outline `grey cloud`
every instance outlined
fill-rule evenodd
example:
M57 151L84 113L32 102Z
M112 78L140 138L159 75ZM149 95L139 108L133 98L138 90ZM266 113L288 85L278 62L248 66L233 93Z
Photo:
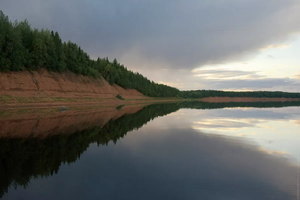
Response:
M220 80L208 81L206 84L210 85L212 89L228 89L237 90L241 89L256 90L278 90L275 88L282 87L290 87L294 86L295 88L299 88L300 84L296 82L292 79L286 78L268 78L264 79L244 80Z
M162 70L144 69L138 70L143 74L147 74L149 78L157 82L162 81L167 84L176 87L180 88L180 90L197 90L201 89L228 90L246 90L263 91L261 90L274 91L299 92L300 84L299 75L292 78L267 78L264 76L260 75L255 72L251 72L236 70L202 70L197 71L194 73L187 71L181 70L179 74L176 70ZM209 74L209 78L204 76L198 77L194 75L201 74L205 74L205 73ZM228 79L233 77L236 79Z
M220 90L224 89L229 90L259 90L282 91L282 90L286 91L295 92L299 91L300 83L299 78L298 80L296 75L294 78L267 78L264 76L257 74L257 72L234 70L199 70L195 72L194 78L189 81L194 82L196 89L216 89ZM206 73L210 76L205 76ZM236 78L234 79L228 79L230 78Z
M120 58L130 69L133 62L136 67L146 67L157 68L163 66L175 69L183 68L190 69L206 64L220 63L232 60L237 60L249 55L265 45L282 41L291 34L300 30L300 14L299 9L300 2L296 0L280 0L264 1L256 0L202 1L189 1L177 0L172 2L159 0L147 1L128 0L76 1L67 0L61 1L55 0L51 1L33 0L24 1L18 0L1 0L0 7L11 19L28 19L34 27L54 29L59 32L64 40L71 40L79 44L93 57L99 56L101 57ZM138 62L131 61L136 58Z

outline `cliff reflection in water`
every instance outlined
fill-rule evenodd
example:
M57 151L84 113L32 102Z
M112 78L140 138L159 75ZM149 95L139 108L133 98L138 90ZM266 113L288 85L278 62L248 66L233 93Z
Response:
M110 141L117 142L117 140L125 136L127 132L141 127L146 123L156 117L165 115L178 109L176 104L167 105L166 103L161 105L151 105L144 108L138 107L121 108L120 111L114 108L108 111L89 112L85 114L79 113L73 113L69 116L68 113L59 113L40 119L29 118L25 119L0 121L1 126L0 131L1 135L0 140L0 197L3 196L10 186L21 186L26 187L32 178L50 176L57 173L62 163L74 163L86 149L93 143L100 145L107 145ZM124 109L128 112L136 112L133 114L127 114L121 111ZM75 130L80 130L82 131L71 132ZM23 130L22 126L28 128ZM101 125L94 125L98 122ZM95 126L86 128L91 125ZM51 123L50 127L47 123Z
M156 188L149 197L153 198L163 194L170 197L184 198L184 192L190 192L190 198L196 198L200 194L204 195L210 191L217 190L220 195L231 195L230 190L238 191L233 187L240 188L238 193L245 195L244 189L249 192L248 197L262 199L267 199L272 191L274 199L289 199L294 196L290 193L293 188L290 181L294 174L293 168L287 164L283 159L271 156L255 150L252 146L241 142L230 142L223 138L196 133L190 130L184 130L184 134L179 130L167 130L164 139L167 143L160 142L156 143L150 137L148 145L137 147L138 159L131 157L136 162L135 166L139 166L136 173L124 171L124 176L132 179L127 179L130 189L134 185L138 186L141 177L133 177L137 174L144 174L143 181L145 188L139 188L146 193L147 188ZM231 107L235 104L224 105L195 102L178 103L150 105L143 108L141 106L129 107L86 113L76 112L57 113L24 119L8 118L0 121L1 128L0 149L0 198L4 195L11 186L21 186L26 188L32 178L45 177L57 174L62 164L75 162L89 147L93 143L100 145L106 145L111 141L115 143L128 132L140 128L154 118L174 112L181 108L195 108L199 109ZM105 151L102 155L104 160L108 155L117 160L124 160L115 155L119 152L126 152L127 150L117 146L111 152ZM132 192L120 190L121 194L128 195L136 199ZM123 169L131 169L133 164L125 161ZM270 103L270 107L282 107L285 103ZM123 185L125 180L116 180L116 187ZM266 103L253 103L259 107L267 107ZM148 134L159 137L157 129ZM277 184L280 179L283 185L289 185L287 189ZM15 124L22 124L29 129L23 129L20 125L17 130ZM139 163L143 157L148 159L147 163ZM293 102L285 104L289 107L299 103ZM184 191L181 195L177 192L180 187ZM111 178L120 179L121 175L114 177L112 173ZM247 106L247 104L240 104L236 106ZM117 170L115 165L111 170ZM176 192L170 195L174 188ZM104 167L110 167L103 163ZM250 185L250 191L246 188ZM221 196L214 194L216 198ZM170 177L168 181L165 176ZM249 106L254 106L252 102ZM226 183L230 180L230 184ZM110 197L108 193L106 197Z

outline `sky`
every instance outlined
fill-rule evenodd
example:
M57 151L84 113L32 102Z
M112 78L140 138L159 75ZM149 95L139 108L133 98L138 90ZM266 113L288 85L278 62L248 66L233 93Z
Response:
M33 28L43 28L57 31L64 42L70 40L81 46L92 58L107 57L111 60L115 58L130 70L137 71L153 81L176 87L182 90L207 89L234 90L262 90L299 92L300 80L300 23L300 0L203 0L192 0L188 1L180 0L167 1L161 0L142 1L138 0L88 0L84 1L74 0L53 0L49 1L39 0L0 0L0 8L12 21L28 19Z

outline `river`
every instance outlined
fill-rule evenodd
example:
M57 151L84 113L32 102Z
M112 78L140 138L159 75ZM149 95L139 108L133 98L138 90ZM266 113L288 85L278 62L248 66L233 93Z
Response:
M199 199L262 200L275 199L282 200L299 199L300 121L300 106L293 104L276 103L236 104L213 104L188 102L184 103L161 104L142 106L120 106L110 109L68 110L64 112L47 110L43 112L10 112L1 115L0 122L0 196L4 199L122 199Z

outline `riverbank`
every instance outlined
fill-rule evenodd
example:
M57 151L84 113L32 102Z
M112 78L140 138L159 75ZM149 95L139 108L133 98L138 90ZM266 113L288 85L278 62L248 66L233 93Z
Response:
M138 104L147 104L163 102L186 101L201 101L211 103L244 102L290 102L299 101L299 98L277 98L255 97L207 97L198 99L170 98L152 98L146 96L134 89L125 89L115 84L110 85L103 77L96 79L67 71L62 73L50 72L45 69L40 69L33 72L26 71L16 72L10 72L0 73L0 109L4 109L8 107L14 107L18 108L23 107L59 107L64 106L68 107L83 106L112 106Z
M4 96L0 96L0 109L25 108L45 108L43 107L60 108L61 106L70 107L85 107L89 106L106 107L112 107L122 105L147 105L155 103L161 103L191 101L199 101L209 103L234 103L269 102L295 102L300 101L300 99L296 98L263 98L241 97L208 97L197 99L170 98L151 98L149 97L141 99L127 99L121 100L116 97L110 98L102 98L80 97L50 97L46 98L28 97L20 97Z
M0 73L0 102L16 100L20 103L40 102L63 101L90 101L93 99L101 99L114 98L119 95L126 99L148 99L146 96L134 89L125 89L115 84L111 85L105 79L101 77L97 79L90 77L77 74L68 71L60 73L54 72L50 72L45 69L40 69L33 72L26 71L16 72L10 72ZM23 101L30 101L28 102L21 102Z
M10 72L0 73L0 108L13 107L35 107L82 106L96 105L103 106L114 106L126 104L148 103L167 101L172 101L178 98L170 98L166 99L156 98L151 98L146 96L134 89L125 89L115 84L111 85L104 79L101 77L97 79L73 73L69 71L60 73L50 72L45 69L40 69L33 72L26 71L16 72Z
M174 102L183 101L183 99L173 98L158 98L136 99L130 99L120 100L116 98L95 99L91 99L69 98L68 99L62 98L58 98L55 100L46 101L45 99L31 98L32 97L24 98L17 98L11 97L9 101L5 99L3 102L4 96L0 97L0 109L23 108L29 108L36 107L34 108L51 107L59 107L63 106L68 107L81 107L92 106L105 107L110 106L108 107L123 105L134 105L136 104L147 105L155 103L170 102Z

